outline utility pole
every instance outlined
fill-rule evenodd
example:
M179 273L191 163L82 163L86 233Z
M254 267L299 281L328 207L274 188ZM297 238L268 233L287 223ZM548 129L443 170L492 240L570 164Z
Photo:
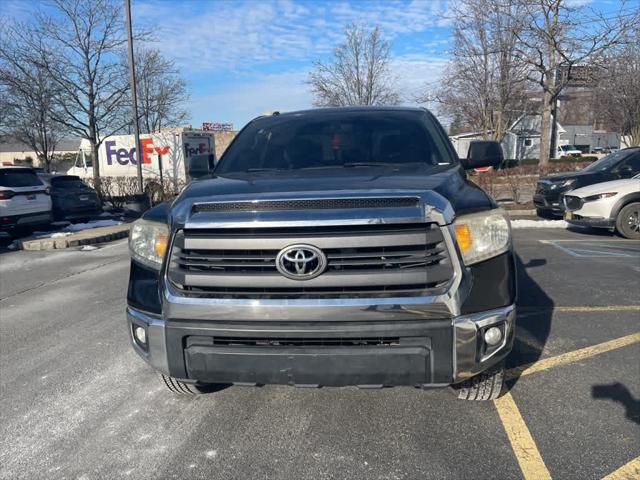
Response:
M142 150L140 141L137 105L136 80L134 58L131 10L130 0L125 0L125 7L128 41L128 47L129 71L131 94L132 101L133 123L136 152L136 159L139 193L144 194L144 188L142 174Z
M555 70L555 74L553 89L554 94L552 110L552 119L550 145L550 153L549 158L552 159L556 158L557 154L557 112L558 98L559 92L556 91L556 85L563 80L560 78L561 72L559 67Z

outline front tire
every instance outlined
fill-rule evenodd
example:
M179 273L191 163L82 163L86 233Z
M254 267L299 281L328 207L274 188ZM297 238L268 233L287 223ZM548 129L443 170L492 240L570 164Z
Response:
M459 384L453 386L454 391L459 399L477 401L488 401L497 399L499 397L503 387L505 367L504 360L493 367Z
M211 393L225 387L217 384L205 384L207 385L199 384L187 383L170 376L159 373L159 379L163 385L174 394L185 395L197 395Z
M623 207L618 214L616 218L616 229L619 234L629 239L640 239L640 202L633 202Z

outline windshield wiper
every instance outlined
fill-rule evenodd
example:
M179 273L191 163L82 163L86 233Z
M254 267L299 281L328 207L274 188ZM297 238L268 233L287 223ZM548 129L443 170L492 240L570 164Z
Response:
M397 163L387 162L348 162L341 165L344 167L359 167L380 166L395 166L399 165Z
M284 169L272 168L249 168L244 171L248 173L261 172L281 171Z

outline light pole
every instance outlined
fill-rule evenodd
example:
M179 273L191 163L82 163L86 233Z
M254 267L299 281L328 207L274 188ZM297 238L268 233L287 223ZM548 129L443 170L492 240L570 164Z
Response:
M130 86L131 90L132 106L133 122L136 153L136 159L139 193L144 193L144 188L142 174L142 151L140 142L137 106L137 99L134 54L133 44L131 10L130 0L125 0L125 8L127 28L128 44L128 51Z

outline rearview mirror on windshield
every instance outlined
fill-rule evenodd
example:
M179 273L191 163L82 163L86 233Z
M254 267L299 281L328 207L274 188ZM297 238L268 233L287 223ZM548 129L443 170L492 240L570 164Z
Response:
M504 158L502 147L499 141L471 141L469 148L467 158L461 160L463 167L467 170L484 167L492 167L496 168L503 162Z

